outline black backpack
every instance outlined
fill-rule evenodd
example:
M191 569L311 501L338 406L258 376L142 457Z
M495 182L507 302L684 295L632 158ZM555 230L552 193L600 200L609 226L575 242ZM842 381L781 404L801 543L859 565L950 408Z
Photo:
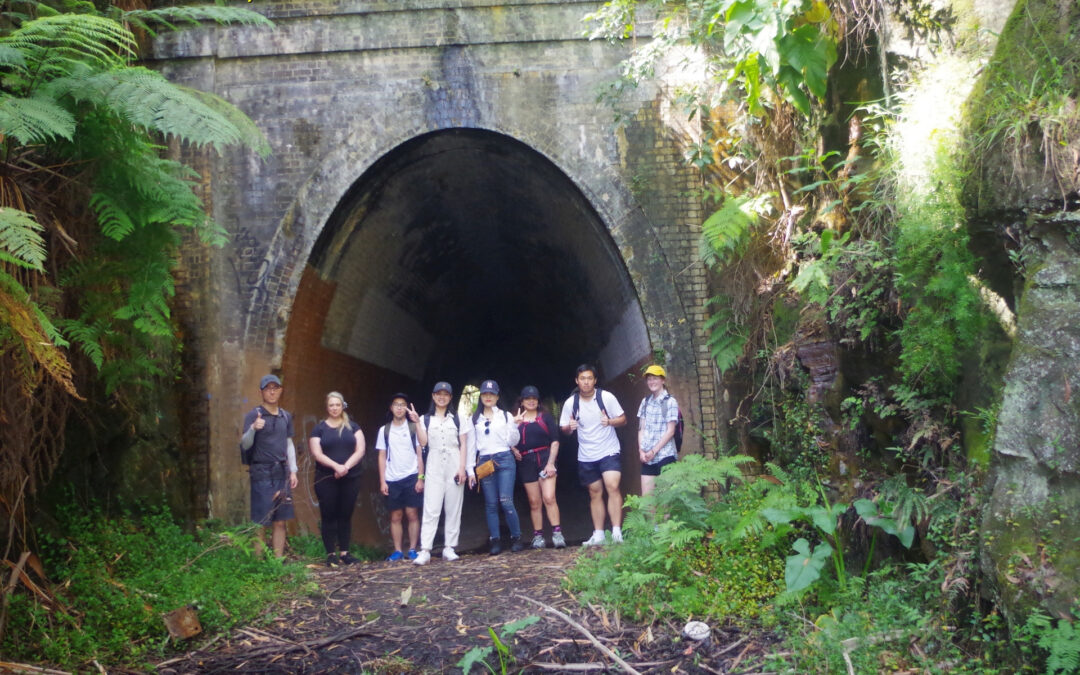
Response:
M255 447L254 442L251 447L245 450L242 446L243 445L238 443L241 455L241 460L243 465L251 465ZM280 416L286 424L286 428L291 422L291 416L286 410L279 408L278 416ZM262 409L264 413L267 411L260 405L252 410L257 410ZM267 417L273 417L268 412Z
M579 390L575 389L573 398L572 413L572 418L579 421L580 395ZM596 387L594 397L602 413L606 416L608 415L602 397L602 391L600 387Z
M389 439L391 421L386 423L383 427L384 444L386 447L387 459L387 463L389 463L391 457ZM417 442L414 424L407 422L409 429L412 442L412 448L415 449ZM425 453L424 458L426 461L426 447L423 449Z

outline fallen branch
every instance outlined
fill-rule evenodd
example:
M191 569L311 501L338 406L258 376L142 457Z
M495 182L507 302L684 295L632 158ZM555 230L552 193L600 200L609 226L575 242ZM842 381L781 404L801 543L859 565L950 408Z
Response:
M2 605L0 603L0 641L3 637L5 632L9 604L11 595L30 555L30 551L27 550L22 552L12 571L3 593Z
M614 661L626 672L636 675L641 675L638 671L603 644L589 631L579 623L566 614L551 606L518 593L513 595L534 604L555 615L580 632L603 654Z
M565 663L537 662L532 662L528 665L533 666L546 670L550 670L564 672L570 671L579 672L601 670L607 670L608 665L600 663Z
M308 651L312 648L317 648L358 637L379 637L379 636L360 629L349 630L326 638L296 643L284 643L280 645L270 645L266 647L252 649L242 654L246 659L255 656L264 656L270 654L284 654L301 650Z
M47 675L73 675L68 671L56 670L25 664L10 662L0 662L0 671L7 673L31 673Z

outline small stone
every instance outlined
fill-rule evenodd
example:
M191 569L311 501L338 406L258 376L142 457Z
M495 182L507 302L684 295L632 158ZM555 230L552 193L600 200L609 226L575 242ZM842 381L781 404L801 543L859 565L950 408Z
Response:
M706 623L699 621L689 621L684 627L683 632L683 636L694 641L703 643L709 639L711 633L711 629Z

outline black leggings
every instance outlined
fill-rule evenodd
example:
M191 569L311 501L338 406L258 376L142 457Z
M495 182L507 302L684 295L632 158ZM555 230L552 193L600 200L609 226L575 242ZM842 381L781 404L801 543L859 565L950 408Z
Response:
M337 550L348 551L351 532L351 519L361 487L361 475L351 476L335 479L332 473L316 475L315 490L319 503L322 537L325 549L328 554Z

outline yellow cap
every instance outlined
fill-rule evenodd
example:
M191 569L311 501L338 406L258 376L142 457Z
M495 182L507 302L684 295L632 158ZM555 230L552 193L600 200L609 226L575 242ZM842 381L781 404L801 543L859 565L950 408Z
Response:
M645 375L653 375L662 377L666 378L666 371L662 366L653 364L649 366L645 371Z

